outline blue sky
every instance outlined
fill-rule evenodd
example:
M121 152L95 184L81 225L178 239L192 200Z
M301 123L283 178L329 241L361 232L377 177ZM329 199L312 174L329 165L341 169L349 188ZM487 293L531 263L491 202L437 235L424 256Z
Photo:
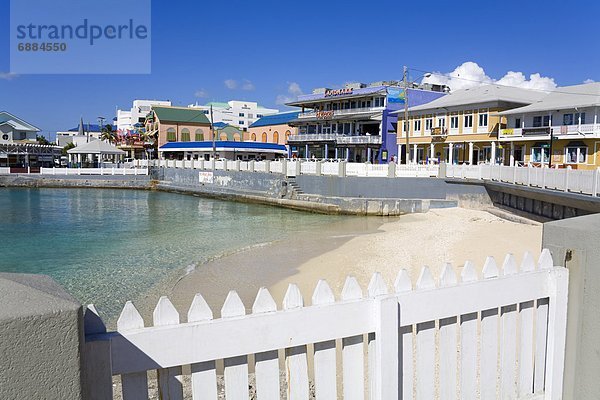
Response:
M476 62L490 78L500 79L509 71L520 71L527 77L534 72L552 78L560 86L580 83L587 79L600 81L600 51L598 47L597 18L600 13L600 1L505 1L501 2L449 1L410 2L392 1L306 1L300 2L268 1L152 1L152 73L148 75L5 75L9 70L9 31L8 0L0 0L0 109L12 112L39 127L46 133L75 127L81 115L86 121L95 122L98 115L113 118L116 107L128 109L134 99L169 99L176 105L235 99L256 100L262 105L283 108L277 101L317 87L335 87L349 81L369 81L401 79L403 64L418 70L449 72L467 61ZM411 76L418 79L419 73L415 71ZM231 79L235 84L225 85Z

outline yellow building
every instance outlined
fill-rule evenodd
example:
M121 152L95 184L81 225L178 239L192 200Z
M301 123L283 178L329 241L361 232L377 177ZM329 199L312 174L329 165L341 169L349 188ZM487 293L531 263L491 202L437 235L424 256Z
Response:
M507 121L507 126L500 131L499 139L509 155L507 165L517 164L538 166L543 165L565 167L569 166L574 169L594 169L600 167L600 125L598 119L600 103L600 82L580 85L560 87L544 96L538 101L532 104L500 113Z
M420 163L444 162L457 164L462 163L474 164L483 163L503 163L508 155L505 148L498 140L499 131L505 128L506 118L498 114L503 111L531 104L544 95L539 92L497 85L486 85L468 89L458 90L448 95L422 105L409 108L408 113L410 161ZM404 163L406 144L406 128L404 110L398 112L398 128L401 132L397 137L399 160Z

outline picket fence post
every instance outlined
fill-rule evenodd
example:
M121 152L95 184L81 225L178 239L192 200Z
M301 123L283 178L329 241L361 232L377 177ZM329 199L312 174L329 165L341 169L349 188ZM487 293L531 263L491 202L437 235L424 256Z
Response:
M571 166L567 166L567 167L565 170L564 186L564 191L567 192L569 191L569 176L571 168Z

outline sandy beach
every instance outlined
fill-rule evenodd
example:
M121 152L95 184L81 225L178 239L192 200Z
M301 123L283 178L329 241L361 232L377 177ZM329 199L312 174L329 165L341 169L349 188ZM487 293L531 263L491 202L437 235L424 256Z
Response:
M212 308L215 318L219 317L222 304L229 290L237 290L249 313L258 289L264 285L270 290L277 303L281 303L288 285L293 282L300 287L306 304L310 304L311 296L318 279L326 279L336 295L340 294L346 275L354 275L365 291L373 272L380 272L390 288L399 270L405 268L415 283L423 265L428 265L437 278L444 262L452 262L458 274L466 260L472 260L480 270L487 256L493 256L500 266L507 252L513 253L519 261L525 251L531 251L536 258L540 252L542 228L541 224L525 224L508 221L484 211L453 208L435 210L422 214L411 214L396 218L367 218L355 220L346 227L342 224L327 231L301 236L290 242L281 241L252 248L200 265L191 273L163 288L162 294L168 295L180 313L183 320L195 293L201 293ZM153 306L156 302L158 293L152 293L139 303L142 315L150 317Z

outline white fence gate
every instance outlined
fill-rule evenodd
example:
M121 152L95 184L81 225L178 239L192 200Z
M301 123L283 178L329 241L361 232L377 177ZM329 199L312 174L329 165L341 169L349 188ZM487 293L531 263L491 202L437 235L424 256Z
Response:
M195 296L184 323L167 297L160 298L153 315L153 326L145 328L143 319L130 301L126 304L117 323L118 331L107 333L93 306L86 312L85 372L93 399L112 399L112 375L121 375L123 400L148 398L148 370L156 370L159 399L183 399L182 366L190 365L192 399L218 399L216 360L223 360L225 397L230 400L249 399L249 355L253 355L257 399L280 399L280 389L286 390L288 399L309 399L309 359L313 362L315 399L493 399L561 399L566 322L568 270L554 266L549 252L544 250L538 264L527 252L518 268L513 255L508 255L500 270L491 256L486 260L481 279L472 263L467 262L458 277L450 264L445 265L439 280L434 279L427 267L423 267L414 290L407 271L400 270L391 294L379 273L373 276L365 294L354 278L348 276L338 302L326 281L319 281L307 307L297 286L289 285L280 311L266 288L260 288L250 315L235 291L230 292L217 319L200 294ZM284 351L285 381L280 381L279 350Z

